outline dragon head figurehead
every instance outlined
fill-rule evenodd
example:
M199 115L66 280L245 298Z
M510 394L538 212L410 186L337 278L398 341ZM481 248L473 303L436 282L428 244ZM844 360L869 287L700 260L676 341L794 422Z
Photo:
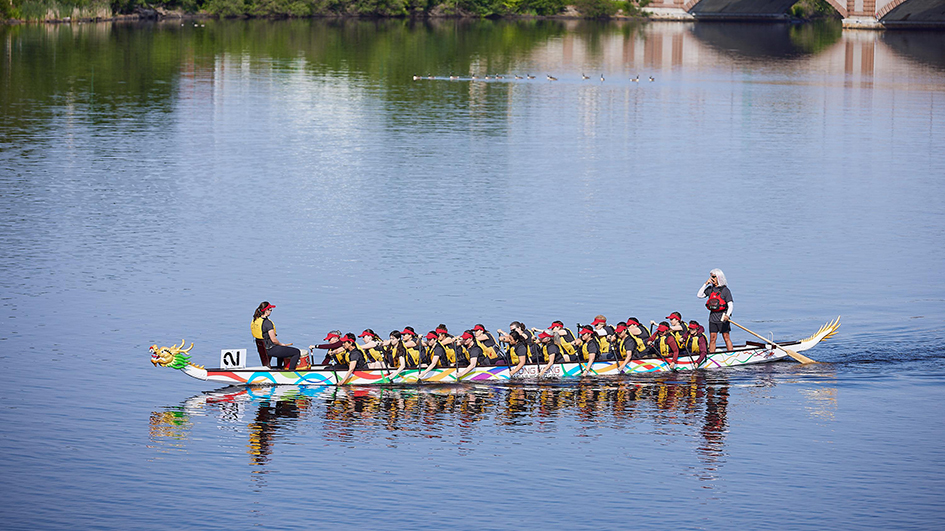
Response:
M154 366L170 367L176 369L182 369L188 365L195 365L190 362L189 352L193 347L193 343L186 349L184 349L185 341L183 340L179 346L175 345L170 347L159 347L155 344L150 347L151 361Z

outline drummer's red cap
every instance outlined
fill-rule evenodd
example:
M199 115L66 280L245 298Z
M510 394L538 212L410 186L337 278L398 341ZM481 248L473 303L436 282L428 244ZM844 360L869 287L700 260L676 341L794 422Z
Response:
M339 338L340 336L336 334L332 333L329 333L324 339L324 341L327 341L331 339L332 338Z
M271 304L267 306L261 311L263 312L267 311L276 307L276 306Z

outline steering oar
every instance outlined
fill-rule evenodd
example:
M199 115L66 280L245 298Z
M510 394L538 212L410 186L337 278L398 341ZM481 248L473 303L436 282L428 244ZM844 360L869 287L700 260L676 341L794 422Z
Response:
M736 326L760 339L766 343L771 345L787 353L790 357L803 364L817 363L817 362L792 350L786 348L760 335L729 319L728 322Z

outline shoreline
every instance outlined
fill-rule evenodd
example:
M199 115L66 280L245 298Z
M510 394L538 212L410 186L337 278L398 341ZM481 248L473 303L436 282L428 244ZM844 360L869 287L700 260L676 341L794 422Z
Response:
M0 26L7 25L11 26L35 24L46 24L51 25L114 22L157 22L179 20L296 20L310 19L331 20L409 20L413 21L432 20L583 20L599 22L624 21L693 23L698 22L745 22L802 24L828 19L823 17L817 18L800 18L788 15L767 17L719 19L697 19L691 16L687 17L671 16L647 12L641 15L625 15L621 13L605 18L587 18L571 6L566 11L555 15L538 15L510 14L492 17L483 17L469 13L428 13L413 15L389 16L346 14L322 14L298 17L282 16L244 16L224 17L207 13L187 13L177 10L165 10L160 8L142 9L135 13L108 16L70 17L38 19L0 19Z

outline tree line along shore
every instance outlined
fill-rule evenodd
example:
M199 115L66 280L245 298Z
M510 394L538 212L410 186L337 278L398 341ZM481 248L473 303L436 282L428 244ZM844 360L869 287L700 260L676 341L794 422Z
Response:
M14 23L31 22L65 22L181 18L294 18L317 17L413 18L509 18L532 17L604 19L613 18L647 18L646 7L651 0L172 0L164 2L149 2L145 0L0 0L0 22ZM810 19L837 16L826 0L801 0L792 7L790 15L800 19Z

